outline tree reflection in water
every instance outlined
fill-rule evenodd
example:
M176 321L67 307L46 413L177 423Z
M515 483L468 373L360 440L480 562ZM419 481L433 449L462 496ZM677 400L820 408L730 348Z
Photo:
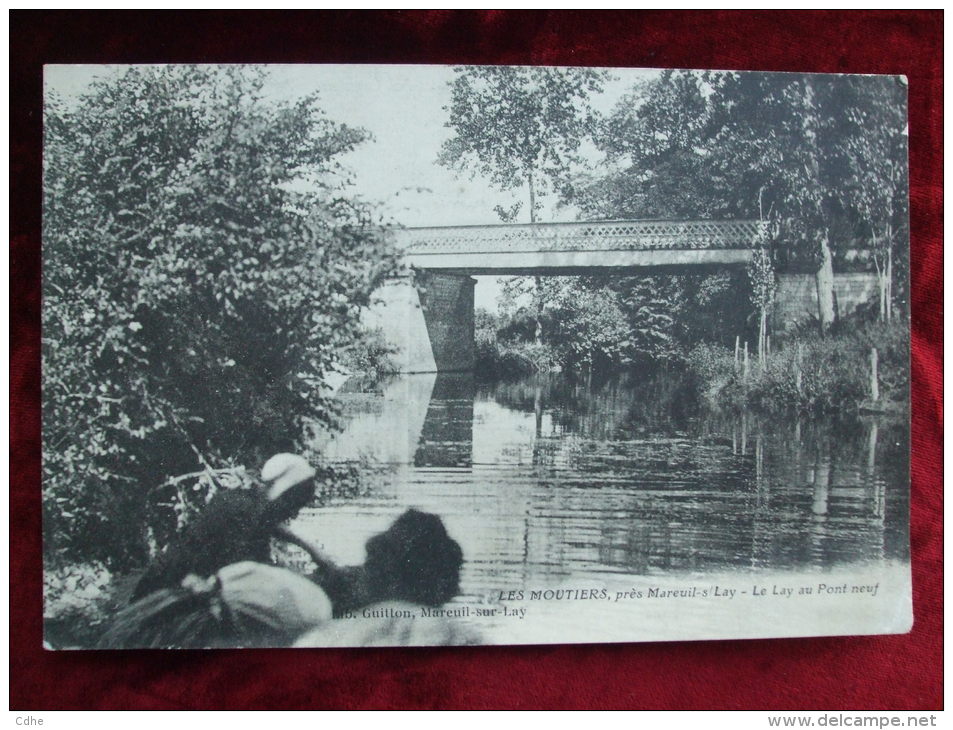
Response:
M472 598L529 585L544 587L568 579L735 570L795 570L908 558L908 423L874 417L815 419L747 414L705 414L692 404L685 382L675 373L656 373L641 380L634 375L585 384L563 376L534 377L508 383L478 384L471 375L403 376L386 387L378 411L355 414L334 448L343 456L375 434L378 443L393 441L394 423L409 431L403 456L381 446L379 459L365 459L366 484L360 495L332 500L306 517L330 547L360 540L399 509L413 505L440 515L465 552L462 592ZM408 386L406 379L432 378L432 388Z

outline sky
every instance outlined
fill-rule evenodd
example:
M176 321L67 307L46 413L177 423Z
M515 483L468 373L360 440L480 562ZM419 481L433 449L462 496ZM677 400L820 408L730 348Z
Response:
M478 225L499 223L494 206L508 207L527 196L526 190L497 191L482 178L459 173L439 165L436 160L443 141L452 135L444 125L450 98L449 82L455 77L451 66L375 65L274 65L269 67L270 80L264 92L271 98L289 100L317 91L319 103L331 120L367 129L374 138L340 159L353 173L353 194L377 203L385 218L406 226ZM67 99L83 93L95 78L116 75L122 66L46 66L45 88ZM633 84L659 72L641 69L612 69L614 79L606 84L604 93L591 101L596 108L607 113ZM493 309L498 288L494 277L482 277L476 291L477 305ZM577 212L570 208L556 208L551 200L542 200L541 221L575 220ZM594 150L588 153L594 165L599 160ZM528 215L525 200L522 215Z

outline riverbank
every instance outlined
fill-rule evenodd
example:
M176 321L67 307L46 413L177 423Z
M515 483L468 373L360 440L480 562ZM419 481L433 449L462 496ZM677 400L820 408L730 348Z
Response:
M795 411L807 414L832 414L875 410L894 413L906 412L909 401L909 329L905 322L847 324L824 337L815 334L793 337L765 357L751 356L745 364L745 357L725 347L704 344L696 346L688 355L686 364L699 398L706 405L719 408L742 409L765 412ZM872 349L877 351L876 392L873 387L871 355Z
M909 328L906 322L889 323L844 321L823 337L815 333L800 333L777 343L772 351L763 357L751 350L748 354L720 345L701 342L684 355L655 365L641 361L618 366L615 371L637 370L640 380L659 370L684 372L690 385L684 397L693 398L699 408L770 413L792 412L805 414L882 413L900 416L909 411ZM485 332L478 332L476 344L476 374L483 381L505 380L562 370L553 350L547 344L520 341L504 342ZM876 350L876 390L873 386L872 353Z

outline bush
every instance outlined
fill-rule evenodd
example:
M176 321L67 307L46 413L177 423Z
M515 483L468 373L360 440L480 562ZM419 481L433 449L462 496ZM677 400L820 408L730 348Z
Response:
M482 378L507 378L541 372L548 372L554 368L555 360L552 350L548 345L531 341L535 325L534 321L527 317L500 316L480 308L475 314L475 359L476 371Z
M506 343L497 340L479 338L476 342L476 370L482 378L505 378L551 371L556 367L552 350L545 344L519 341Z
M688 354L685 361L688 371L692 374L696 386L696 390L705 402L714 405L719 403L725 390L734 384L736 366L732 352L722 346L706 343L699 343Z
M551 346L561 366L569 370L590 372L595 369L609 369L632 361L634 332L623 309L622 298L615 292L606 288L593 289L569 286L563 289L555 299L548 304L547 324L544 328L546 340Z
M48 567L44 572L44 632L46 644L53 648L93 645L110 615L114 602L112 573L101 563L69 565L57 568Z
M750 360L748 378L745 382L731 350L715 346L699 345L688 355L687 364L693 376L697 393L710 404L767 411L796 410L811 413L837 413L848 409L855 410L870 397L870 349L876 346L879 357L879 382L882 399L903 404L908 403L909 381L909 331L905 323L854 323L850 326L844 325L827 337L803 336L787 342L784 348L771 354L762 368L756 357Z
M366 133L324 119L313 96L288 105L263 99L264 72L244 67L132 67L118 78L98 83L73 106L49 98L45 109L43 374L45 547L48 558L103 562L111 568L141 561L148 552L146 524L155 499L152 489L174 475L246 464L258 466L273 450L293 448L306 419L332 424L335 410L319 387L341 350L360 338L360 311L395 260L368 211L348 200L335 182L339 157L364 141Z
M379 381L389 374L397 372L398 368L392 357L396 354L396 349L388 343L382 329L378 327L366 330L358 341L350 347L344 350L341 356L341 366L351 373L363 375L375 382Z

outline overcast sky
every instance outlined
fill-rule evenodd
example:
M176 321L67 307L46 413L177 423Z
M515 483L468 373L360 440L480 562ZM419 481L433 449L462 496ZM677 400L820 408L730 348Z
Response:
M450 136L443 107L449 103L452 66L317 65L274 65L269 68L271 80L265 91L276 99L292 99L317 91L321 106L332 120L366 128L374 138L341 160L354 172L354 194L378 203L387 217L405 226L494 224L500 222L493 210L496 205L507 207L523 199L522 216L527 216L526 190L498 192L480 178L457 173L435 163L442 143ZM80 95L95 78L120 73L122 66L46 66L46 88L68 98ZM599 109L607 113L634 83L659 72L639 69L612 69L615 79L606 84L606 91L592 102ZM541 220L575 220L574 209L557 209L544 199ZM496 297L496 286L491 283L477 288L478 303L488 307Z

